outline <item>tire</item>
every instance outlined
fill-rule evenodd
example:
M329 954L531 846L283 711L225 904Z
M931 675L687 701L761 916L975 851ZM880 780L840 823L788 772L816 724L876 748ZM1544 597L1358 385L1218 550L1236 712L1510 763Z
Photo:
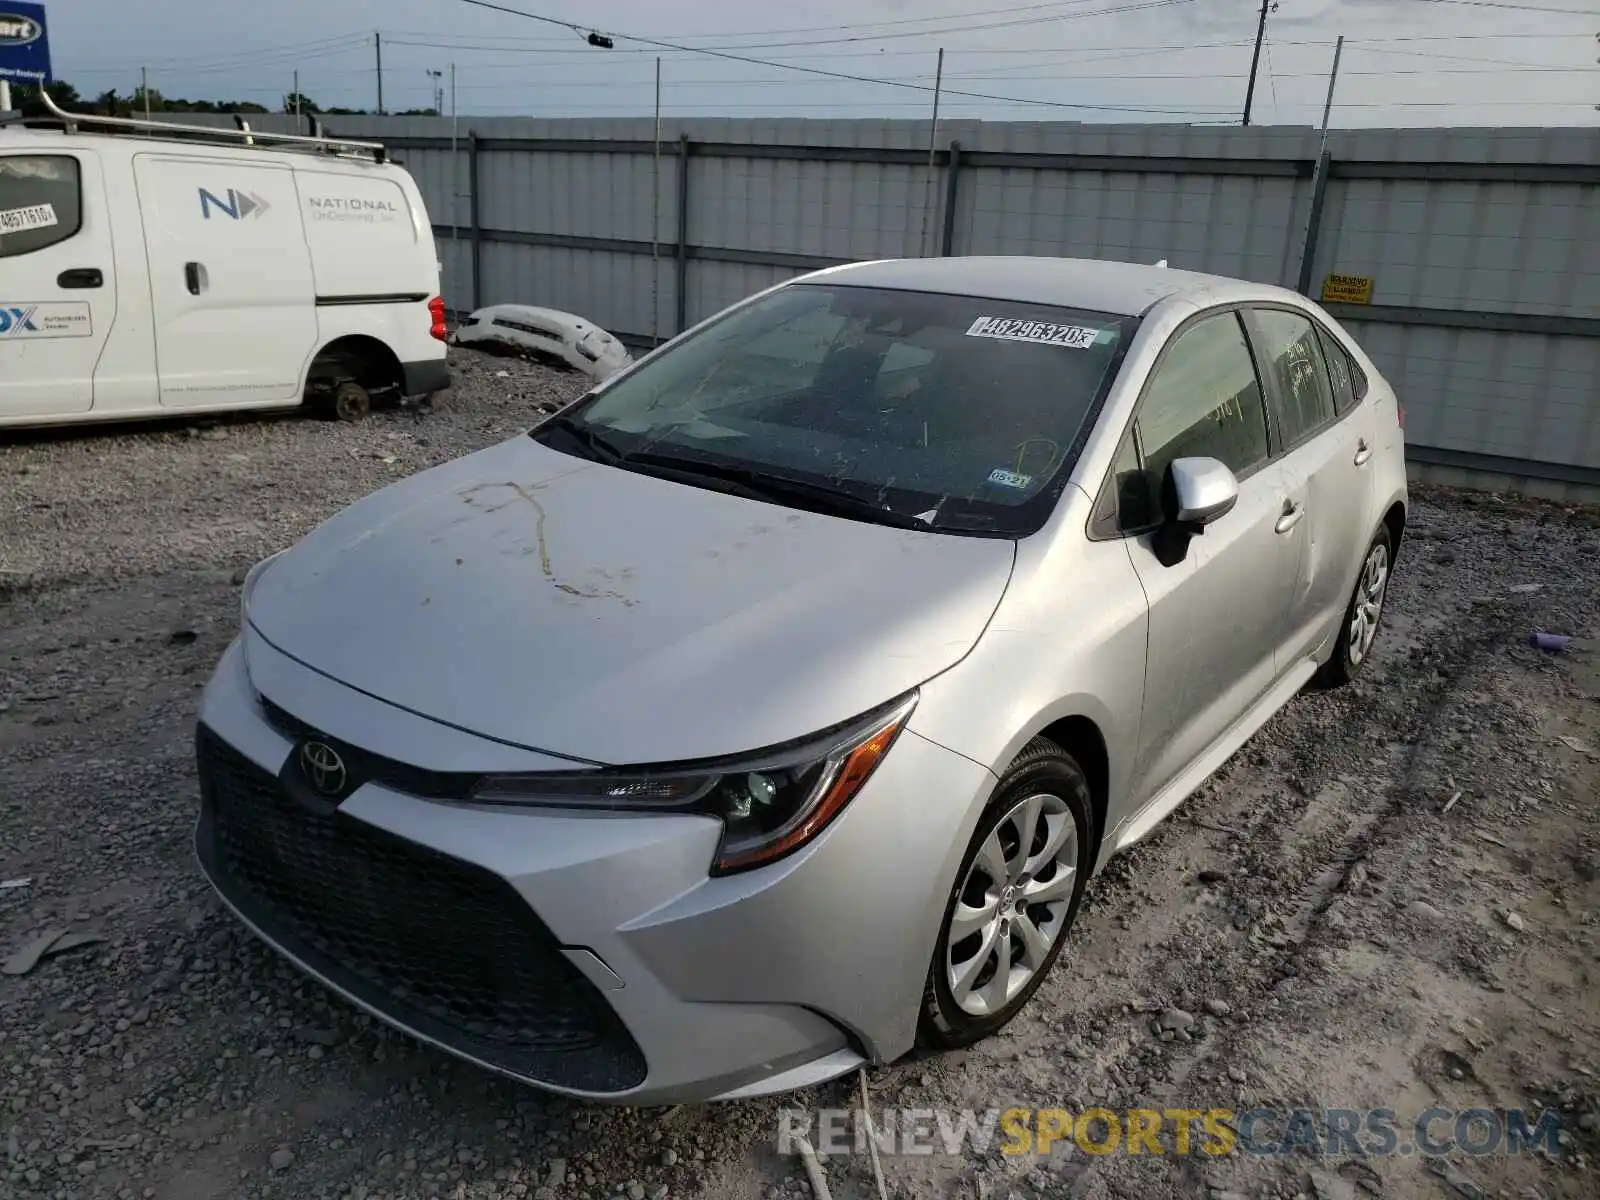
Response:
M333 415L342 422L351 423L363 420L370 414L372 407L371 395L363 386L353 381L346 381L339 384L333 393L331 403Z
M1060 954L1076 916L1092 863L1093 809L1087 778L1075 760L1050 741L1035 737L1010 765L980 819L947 901L927 979L919 1024L919 1043L931 1049L949 1049L972 1044L999 1031L1016 1016L1044 980ZM1018 854L1022 824L1032 825L1034 862ZM973 931L952 941L959 906ZM998 956L1004 936L1009 983L1000 984ZM973 909L993 911L988 919L976 918Z
M1362 671L1370 660L1382 617L1393 563L1392 537L1387 525L1381 525L1363 558L1349 602L1343 616L1339 635L1331 657L1318 672L1317 682L1325 687L1337 687L1349 683Z

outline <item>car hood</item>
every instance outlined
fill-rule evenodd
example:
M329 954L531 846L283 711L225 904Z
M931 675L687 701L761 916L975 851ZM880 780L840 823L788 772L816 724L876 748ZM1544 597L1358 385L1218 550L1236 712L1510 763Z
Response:
M947 669L971 650L1003 595L1016 553L1011 541L906 530L789 509L577 459L522 436L391 485L342 511L266 567L248 598L248 622L268 643L321 673L404 709L515 745L605 765L656 763L746 752L800 737L860 714Z

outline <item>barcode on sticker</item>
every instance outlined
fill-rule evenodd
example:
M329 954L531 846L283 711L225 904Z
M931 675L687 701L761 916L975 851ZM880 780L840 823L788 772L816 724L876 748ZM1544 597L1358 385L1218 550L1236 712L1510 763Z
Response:
M1076 349L1087 349L1093 346L1100 331L1096 329L1045 322L993 317L979 317L966 332L968 336L1043 344Z
M57 214L51 204L41 204L32 206L5 210L0 210L0 233L15 233L54 226L59 224Z

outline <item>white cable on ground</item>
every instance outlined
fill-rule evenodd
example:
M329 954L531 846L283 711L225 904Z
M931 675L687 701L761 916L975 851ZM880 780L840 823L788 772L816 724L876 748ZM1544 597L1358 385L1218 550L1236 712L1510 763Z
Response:
M814 1149L805 1136L796 1134L796 1140L814 1196L819 1200L832 1200L821 1165Z
M864 1067L858 1070L858 1076L861 1098L861 1113L867 1132L871 1162L880 1200L887 1200L886 1184L882 1171L876 1141L876 1135L870 1112L870 1107Z

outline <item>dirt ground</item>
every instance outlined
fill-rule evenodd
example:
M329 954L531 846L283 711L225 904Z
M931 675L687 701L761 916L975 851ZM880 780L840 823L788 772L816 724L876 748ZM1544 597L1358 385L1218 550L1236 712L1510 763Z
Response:
M1110 1154L884 1156L885 1194L900 1197L1352 1198L1600 1196L1600 941L1600 513L1508 498L1419 492L1373 669L1353 688L1301 695L1156 834L1094 881L1067 953L1025 1014L999 1037L959 1054L921 1057L867 1072L873 1108L1394 1109L1402 1127L1427 1108L1558 1111L1564 1128L1554 1153L1366 1156ZM775 1197L807 1194L801 1161L778 1153L779 1110L855 1104L855 1077L803 1095L730 1105L634 1111L568 1103L498 1080L386 1030L286 967L224 913L191 861L193 720L198 691L237 624L239 570L381 482L508 436L578 386L528 365L457 354L460 386L430 414L387 413L354 428L300 419L240 422L216 430L148 429L0 440L0 961L58 930L89 936L0 983L0 1195L23 1197L392 1197ZM835 1200L879 1195L868 1156L822 1162ZM1556 654L1526 644L1535 629L1582 638Z

